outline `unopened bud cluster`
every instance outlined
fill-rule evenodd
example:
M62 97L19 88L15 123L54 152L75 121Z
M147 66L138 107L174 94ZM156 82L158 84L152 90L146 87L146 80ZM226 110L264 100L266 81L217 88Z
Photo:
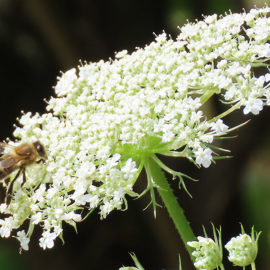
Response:
M258 240L259 234L255 239L254 234L254 233L250 236L244 233L245 234L240 234L240 235L231 239L225 246L229 253L229 255L228 259L235 265L244 267L249 265L253 263L255 260L257 256L258 250Z
M220 266L222 263L222 251L218 243L217 243L210 238L201 237L199 236L197 241L188 242L188 245L195 249L192 253L192 255L195 259L194 266L198 269L213 270Z
M222 264L223 254L221 243L221 237L218 241L215 234L215 241L210 238L206 237L198 237L198 241L187 242L189 246L195 249L192 253L192 255L194 258L194 265L197 269L201 270L205 270L224 269ZM249 265L254 265L255 260L257 256L258 248L258 240L260 233L255 236L254 229L252 228L251 236L243 232L243 233L236 237L231 238L231 239L225 246L229 253L228 257L229 261L233 263L234 266L238 266L245 267Z

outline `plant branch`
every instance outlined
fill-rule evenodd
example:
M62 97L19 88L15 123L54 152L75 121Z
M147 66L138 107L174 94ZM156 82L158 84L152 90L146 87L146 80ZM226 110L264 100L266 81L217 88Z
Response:
M178 202L165 176L163 172L156 162L151 158L145 159L145 164L148 168L148 170L151 174L156 185L159 193L166 207L169 214L172 219L179 234L191 258L191 254L193 249L187 245L187 241L195 241L195 236L191 228L189 223L186 218L183 211Z

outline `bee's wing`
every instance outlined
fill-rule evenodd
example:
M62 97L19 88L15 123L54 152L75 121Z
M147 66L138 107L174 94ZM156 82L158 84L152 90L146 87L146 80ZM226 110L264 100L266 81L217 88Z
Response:
M9 155L5 155L3 159L0 158L0 165L2 169L8 170L14 167L19 162L13 158L13 157Z
M13 153L14 149L14 146L8 144L3 142L0 142L0 156L3 156L7 151L8 148L8 152L12 151Z
M0 155L2 155L4 153L5 149L5 148L7 144L6 144L2 142L0 142Z

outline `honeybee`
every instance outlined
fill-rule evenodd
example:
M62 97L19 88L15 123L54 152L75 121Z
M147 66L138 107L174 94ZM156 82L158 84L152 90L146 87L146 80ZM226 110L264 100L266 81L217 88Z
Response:
M8 188L7 193L9 193L15 180L16 180L22 172L23 176L23 185L26 180L25 171L25 167L30 164L36 162L38 163L42 161L44 162L46 158L46 151L44 146L38 141L37 141L33 143L23 143L17 146L13 146L2 142L0 142L0 180L3 179L8 181L9 183L10 179L8 177L11 173L18 169L18 173L15 176L12 183Z

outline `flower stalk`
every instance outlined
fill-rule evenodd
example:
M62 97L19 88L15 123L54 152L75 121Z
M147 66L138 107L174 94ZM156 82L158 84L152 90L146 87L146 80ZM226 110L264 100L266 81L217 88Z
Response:
M158 192L162 199L169 214L172 219L177 230L190 256L192 252L192 248L187 245L187 242L195 240L195 236L191 228L189 223L186 218L183 210L179 204L166 178L163 172L156 162L151 158L145 159L145 166L149 172L150 171L153 178L157 186Z
M239 101L238 103L237 103L224 112L215 117L210 120L209 119L209 123L211 123L217 121L219 119L221 119L230 114L234 111L239 109L241 105Z

